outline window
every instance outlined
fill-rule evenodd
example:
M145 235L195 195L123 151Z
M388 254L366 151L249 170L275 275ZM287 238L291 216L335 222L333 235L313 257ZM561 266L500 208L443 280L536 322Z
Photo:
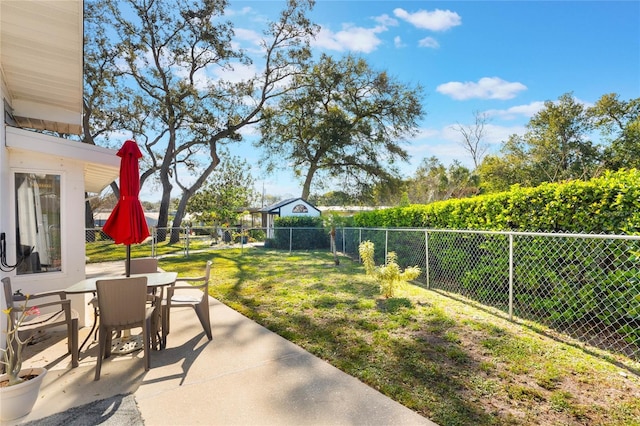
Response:
M298 205L294 206L292 212L295 213L308 213L308 210L306 206L302 204L296 204Z
M61 236L60 231L61 175L28 173L15 173L16 207L16 258L18 263L17 270L17 275L57 271L61 271Z

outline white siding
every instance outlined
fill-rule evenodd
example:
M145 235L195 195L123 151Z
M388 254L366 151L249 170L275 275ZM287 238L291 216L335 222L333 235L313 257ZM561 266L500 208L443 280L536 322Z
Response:
M44 154L27 151L18 151L12 150L9 160L8 181L10 185L14 185L13 172L31 172L55 174L61 174L61 205L62 271L21 275L15 275L15 271L4 274L11 277L12 287L22 289L23 293L32 293L62 289L85 278L84 183L84 166L83 162L62 158L57 158ZM15 207L15 193L10 186L7 190L6 204L2 208L3 219L7 225L2 227L7 237L8 262L14 264L16 239L15 228ZM87 308L84 296L75 296L72 303L74 309L80 313L81 324L86 323ZM5 172L3 167L3 177Z

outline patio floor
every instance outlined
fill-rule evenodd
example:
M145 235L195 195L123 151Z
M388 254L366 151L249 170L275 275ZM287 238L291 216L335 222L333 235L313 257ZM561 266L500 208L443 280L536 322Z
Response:
M151 371L143 371L142 353L113 357L104 361L100 381L94 381L97 350L94 343L84 348L78 368L70 369L70 357L66 355L66 337L53 332L44 340L30 347L29 352L37 352L22 365L49 369L33 412L17 421L2 424L52 424L55 415L92 402L107 399L106 404L92 414L93 418L79 417L75 424L116 424L123 418L116 415L121 411L132 410L131 394L141 416L129 418L129 423L151 425L201 424L216 425L391 425L434 425L430 421L259 325L214 299L210 298L213 341L208 341L192 309L173 309L171 313L171 330L165 350L151 352ZM80 330L81 340L87 335L89 327Z

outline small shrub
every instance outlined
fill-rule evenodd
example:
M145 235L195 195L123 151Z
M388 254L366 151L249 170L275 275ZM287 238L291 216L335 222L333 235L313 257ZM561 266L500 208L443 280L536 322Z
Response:
M419 276L421 271L419 267L415 266L406 268L404 272L401 271L399 266L397 263L397 257L395 252L388 252L386 264L377 268L376 277L379 282L382 295L387 298L394 297L398 289L404 286L407 282L416 278Z
M420 268L416 266L407 267L403 273L400 268L397 262L397 256L395 252L388 253L385 265L376 267L374 261L375 244L370 241L364 241L359 246L359 253L365 267L366 274L375 278L380 285L381 294L386 298L390 298L394 297L397 290L403 286L409 281L417 278L421 272Z
M371 276L375 274L374 249L374 243L368 240L363 242L359 246L359 253L365 268L366 275Z

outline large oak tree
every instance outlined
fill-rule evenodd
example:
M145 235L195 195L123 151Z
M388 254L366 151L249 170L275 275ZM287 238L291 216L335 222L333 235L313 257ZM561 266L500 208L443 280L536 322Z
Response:
M596 176L602 169L602 149L591 140L592 123L588 116L586 107L575 99L571 93L565 93L556 101L546 101L543 108L532 117L526 127L527 131L522 135L513 135L503 144L500 156L495 155L487 156L477 171L481 177L483 188L491 190L504 190L516 183L527 186L535 186L545 182L556 182L574 179L588 179Z
M262 160L270 170L279 167L292 168L294 174L303 181L301 197L308 198L313 185L320 188L330 180L343 182L341 190L351 194L361 187L369 186L373 183L390 180L398 175L394 163L400 160L407 160L408 155L402 146L403 141L417 131L417 120L423 117L420 86L413 87L395 80L385 72L372 69L365 60L350 55L338 60L323 54L314 65L291 82L290 91L281 97L276 107L265 109L264 119L260 124L262 138L257 144L265 149L266 156Z
M158 228L168 226L171 192L176 184L179 189L180 196L172 225L173 229L180 227L189 198L201 187L220 162L218 150L221 146L241 140L240 129L260 121L263 108L290 88L281 83L296 75L309 57L308 40L317 30L304 15L314 4L309 0L289 0L277 21L269 23L260 46L263 53L258 74L242 81L221 80L213 77L216 72L252 63L252 59L243 51L234 48L234 33L232 24L223 17L229 3L225 0L123 0L116 2L96 0L88 2L93 24L87 29L101 29L94 34L87 34L90 51L103 52L111 61L98 58L87 63L87 74L104 67L115 80L109 84L111 97L101 105L102 113L95 106L88 112L101 121L99 127L126 134L136 139L145 154L140 185L150 178L157 179L161 193ZM122 115L118 121L110 124L105 109L110 109L115 103L127 107L116 110Z

